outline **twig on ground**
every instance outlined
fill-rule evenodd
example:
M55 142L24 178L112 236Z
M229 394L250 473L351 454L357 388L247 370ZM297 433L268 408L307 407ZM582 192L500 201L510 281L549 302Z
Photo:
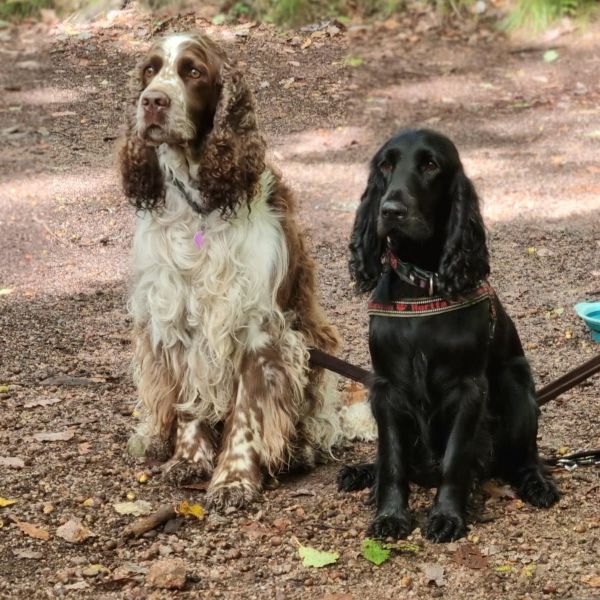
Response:
M173 518L177 517L177 514L172 505L164 505L151 515L138 519L126 527L124 531L125 536L129 537L130 536L139 537L145 533L154 529Z

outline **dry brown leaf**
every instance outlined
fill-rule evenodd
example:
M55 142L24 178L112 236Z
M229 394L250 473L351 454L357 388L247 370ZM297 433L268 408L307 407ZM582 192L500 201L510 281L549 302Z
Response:
M48 531L44 529L31 524L25 522L19 521L15 523L19 529L24 533L29 536L33 538L43 540L45 541L49 539L50 535Z
M41 432L33 435L32 437L37 441L45 442L64 441L68 441L74 437L75 433L72 431L64 431L62 432Z
M483 556L479 549L476 545L470 543L459 545L459 547L453 556L454 560L457 564L465 566L472 569L482 569L486 567L488 563L487 557Z
M82 455L88 454L91 450L91 446L90 442L83 442L78 445L78 452L81 456Z
M588 575L581 577L581 582L589 586L590 587L596 588L600 588L600 577L599 575L593 576L589 575Z
M94 535L91 531L84 527L78 519L71 519L56 530L56 535L70 543L79 543Z
M444 567L438 564L433 564L429 563L421 566L421 570L423 571L427 585L435 584L436 587L441 587L445 585L444 574Z
M49 406L60 402L63 400L60 398L42 398L28 402L23 405L24 408L28 408L44 406Z
M482 487L484 492L493 498L500 498L513 499L517 498L517 495L513 489L508 485L500 485L492 481L486 481Z
M0 457L0 466L3 466L16 469L22 469L25 465L24 460L18 457Z

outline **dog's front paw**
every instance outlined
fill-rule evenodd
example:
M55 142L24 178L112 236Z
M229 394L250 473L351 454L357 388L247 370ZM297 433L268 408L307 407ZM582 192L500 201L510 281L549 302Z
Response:
M395 539L407 537L412 531L414 526L412 517L408 511L393 515L385 515L387 514L378 515L369 527L368 534L375 538L383 539L390 537Z
M349 492L361 490L373 486L375 478L375 468L373 464L362 464L358 465L346 465L339 470L337 480L339 491Z
M259 490L249 482L244 482L240 481L226 484L218 484L208 489L205 501L206 507L211 510L219 512L231 507L236 508L243 508L248 506L259 497Z
M194 462L183 460L174 459L162 465L163 473L163 478L168 484L179 487L209 479L212 473L212 465L206 461Z
M539 508L547 508L559 501L560 495L555 485L549 476L545 476L542 472L534 471L523 479L518 488L519 496L525 501Z
M437 543L444 543L456 540L465 536L467 532L466 522L464 517L456 511L439 509L434 508L429 517L425 530L425 536L430 540Z

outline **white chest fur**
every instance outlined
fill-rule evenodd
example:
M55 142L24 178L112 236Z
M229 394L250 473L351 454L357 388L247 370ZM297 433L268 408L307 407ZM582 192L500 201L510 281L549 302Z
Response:
M144 213L139 216L134 241L134 285L130 301L130 308L136 324L147 329L155 352L162 352L180 386L180 403L200 416L213 422L221 420L229 408L236 374L244 352L265 342L264 324L280 323L284 327L285 319L276 302L276 292L287 271L288 258L284 235L278 216L267 203L272 184L272 174L266 170L262 175L260 189L253 201L250 212L243 206L233 218L223 220L217 211L203 218L191 209L182 193L173 185L167 184L165 207L160 213ZM172 173L187 187L189 179L183 163L171 163ZM204 241L199 248L194 241L194 236L201 229Z

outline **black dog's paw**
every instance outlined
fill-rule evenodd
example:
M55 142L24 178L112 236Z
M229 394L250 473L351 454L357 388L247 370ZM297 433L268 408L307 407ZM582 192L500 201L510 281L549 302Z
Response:
M551 478L538 471L535 471L525 476L518 487L519 496L525 501L539 508L547 508L553 505L559 500L560 496L559 492Z
M389 537L396 539L407 537L412 531L414 527L413 520L409 512L392 515L381 514L376 517L369 527L368 534L372 537L382 539Z
M463 516L454 511L436 509L434 508L430 515L424 532L426 537L430 540L437 543L444 543L456 540L465 536L467 532L466 522Z
M373 486L375 479L375 464L347 465L341 468L337 476L338 490L348 492L361 490Z

